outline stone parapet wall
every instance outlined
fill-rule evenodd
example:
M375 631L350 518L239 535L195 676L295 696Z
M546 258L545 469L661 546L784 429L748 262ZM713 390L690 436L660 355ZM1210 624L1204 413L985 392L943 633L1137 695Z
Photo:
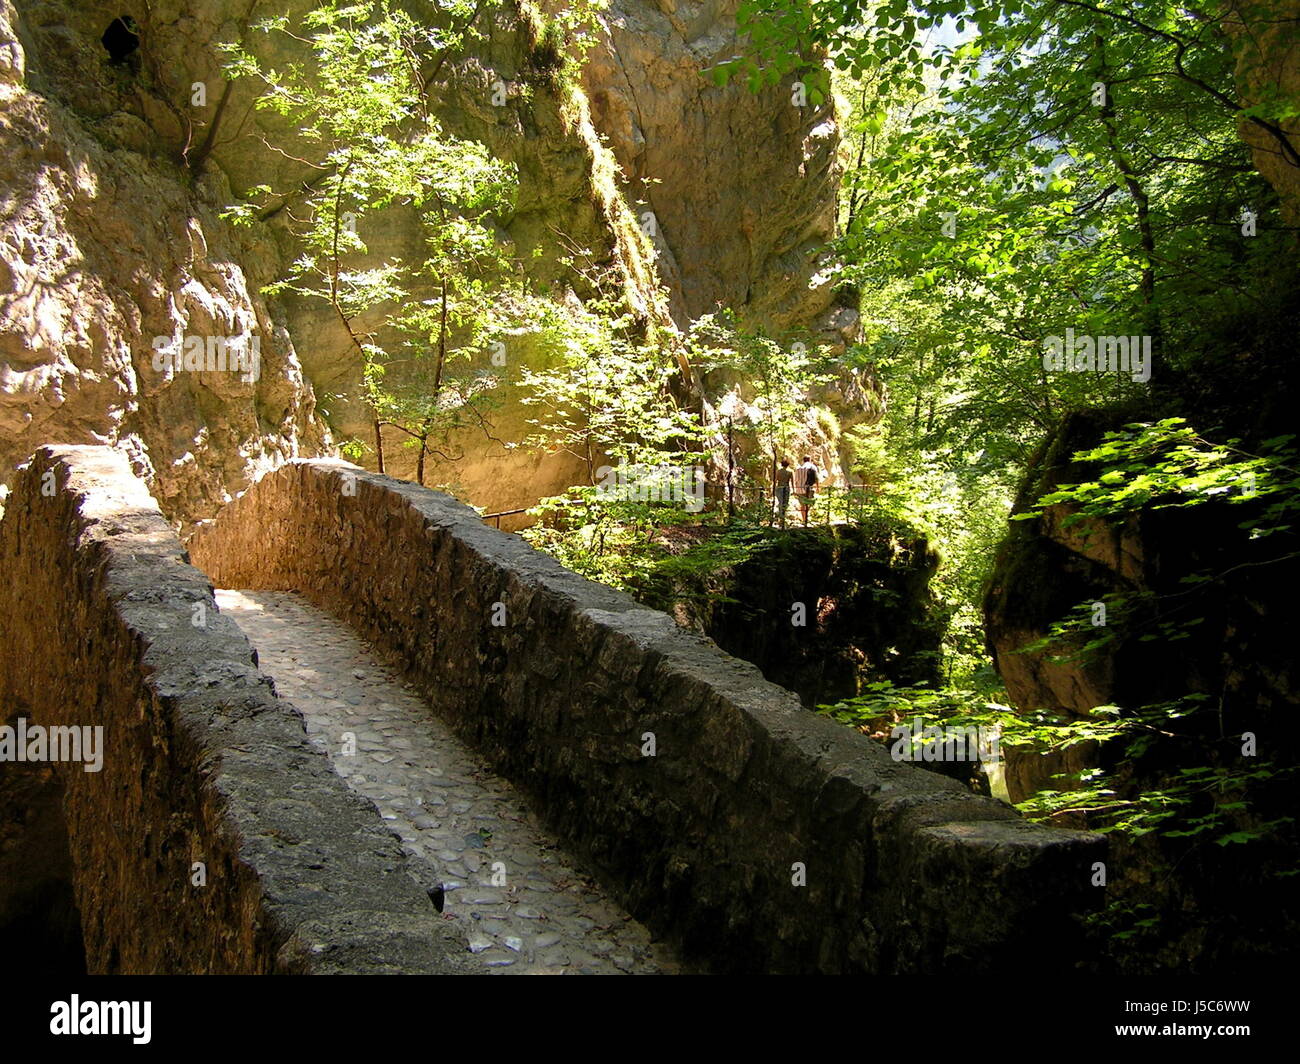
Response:
M405 870L401 849L370 803L354 795L307 740L301 717L257 670L252 649L234 623L218 614L208 579L189 564L180 544L124 457L107 447L42 447L18 476L0 527L0 704L7 724L102 726L104 759L98 773L70 761L42 767L57 774L88 971L95 973L297 973L458 972L465 948ZM13 780L27 765L0 762L0 776ZM206 886L195 886L194 864L206 866ZM23 789L0 786L0 796Z
M635 916L717 970L876 973L1068 969L1077 958L1077 915L1100 902L1091 867L1104 853L1098 836L1031 825L1002 803L972 794L956 782L891 760L886 750L850 729L803 709L794 695L762 679L758 671L626 596L577 576L515 537L485 526L472 510L444 495L328 460L293 461L262 480L191 538L194 561L222 587L297 590L347 621L403 667L443 716L501 772L526 791L550 826L597 870ZM646 756L647 733L653 733L655 756ZM801 866L807 885L794 885Z

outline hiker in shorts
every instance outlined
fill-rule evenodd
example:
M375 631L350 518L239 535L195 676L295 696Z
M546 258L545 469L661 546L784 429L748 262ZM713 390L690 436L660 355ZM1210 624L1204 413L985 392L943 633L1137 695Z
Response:
M780 461L780 468L776 471L775 488L776 505L781 528L785 529L787 513L791 495L794 473L787 458Z
M803 524L806 528L808 521L809 510L815 498L816 487L819 481L819 476L817 468L813 463L810 456L805 455L802 463L794 472L794 492L801 511Z

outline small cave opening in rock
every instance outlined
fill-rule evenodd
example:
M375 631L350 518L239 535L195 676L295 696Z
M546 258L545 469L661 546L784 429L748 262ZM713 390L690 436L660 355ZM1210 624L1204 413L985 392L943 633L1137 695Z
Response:
M0 766L0 974L11 976L66 976L87 974L81 919L74 896L71 852L64 816L62 786L47 764L6 763Z
M117 65L127 63L138 50L140 42L139 27L132 16L125 14L111 21L101 37L101 42L108 54L111 63Z

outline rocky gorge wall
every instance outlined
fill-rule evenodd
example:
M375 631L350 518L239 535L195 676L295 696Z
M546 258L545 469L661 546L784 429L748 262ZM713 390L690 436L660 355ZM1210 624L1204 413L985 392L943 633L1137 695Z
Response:
M583 82L596 126L607 139L625 175L636 211L653 213L660 272L671 295L673 313L681 325L724 304L774 335L807 328L839 342L851 337L858 326L857 312L837 302L830 284L815 278L826 244L834 237L838 178L836 156L840 133L833 103L797 106L792 97L793 77L754 93L741 82L719 88L706 76L709 68L741 50L735 22L738 0L613 0L601 17L601 38L583 65Z
M1089 870L1103 849L1097 836L1031 826L1003 803L971 794L952 780L896 763L871 740L802 708L796 697L658 612L572 573L446 496L334 461L296 461L267 476L189 541L193 560L222 587L296 590L345 620L398 664L461 735L534 801L552 829L599 872L633 914L686 950L728 970L909 972L989 970L1019 964L1041 971L1070 967L1076 930L1073 917L1094 903Z
M299 712L276 697L236 624L218 613L206 576L191 566L158 508L121 454L103 447L45 447L18 475L0 530L0 723L45 727L102 727L102 768L89 773L80 762L0 762L0 944L29 943L34 970L61 948L75 957L76 939L84 940L84 963L90 973L452 973L462 971L466 946L442 921L406 867L401 850L371 804L353 794L308 739ZM206 867L206 883L195 884L195 862ZM33 921L45 921L49 934L41 941Z
M282 312L257 294L279 263L266 241L235 233L217 216L231 192L216 169L194 180L174 162L180 136L161 136L154 127L178 121L160 87L109 65L99 37L122 5L0 1L0 485L8 484L18 463L48 441L113 444L129 456L134 472L146 478L168 516L206 517L255 475L301 453L320 453L329 439ZM158 371L153 367L153 337L259 336L260 373ZM169 64L151 40L150 62ZM168 34L169 46L186 46L182 37Z
M251 28L266 13L246 0L88 1L0 0L0 223L0 495L19 462L48 440L110 444L124 450L174 524L206 518L260 474L289 458L329 453L340 440L372 438L356 350L329 308L298 297L262 295L300 251L291 206L247 228L233 228L220 214L257 184L289 189L312 174L312 151L276 115L256 108L252 79L224 80L221 42L241 42L263 61L280 67L301 58L290 41ZM545 14L527 2L491 10L470 53L448 64L434 103L448 131L480 141L519 171L518 203L499 234L532 282L575 299L590 295L565 260L576 254L604 270L637 314L666 326L727 303L770 332L806 328L837 343L854 334L857 319L815 277L821 245L834 232L837 126L831 108L794 108L786 84L759 94L711 85L703 72L736 49L734 0L690 4L619 0L599 17L599 40L579 66L559 79L540 77L535 66ZM431 461L428 482L448 485L490 511L518 508L584 479L575 459L514 446L531 428L510 386L524 368L542 366L551 355L524 334L511 337L500 406L488 434L469 431L449 445L457 462ZM257 381L222 372L159 372L152 366L153 337L258 336L262 363ZM411 211L395 207L358 219L358 232L371 249L358 268L413 252L420 225ZM136 17L142 43L130 63L112 64L98 38L123 13ZM394 429L384 433L389 472L413 477L414 455ZM852 422L879 397L834 394L826 400ZM290 0L276 9L296 20L313 0ZM647 209L656 216L649 236L639 224ZM506 88L505 105L492 105L497 84ZM204 103L192 103L193 86L204 86Z
M290 190L312 175L313 146L301 143L277 116L254 107L258 86L251 79L225 80L222 42L241 42L267 64L280 67L305 57L252 26L267 13L245 0L164 0L146 5L52 0L5 0L0 7L0 89L4 94L0 172L0 360L0 485L35 447L52 439L76 443L109 443L126 451L170 518L180 523L207 517L260 473L298 454L321 454L346 437L371 438L356 350L330 308L299 298L260 295L300 252L292 204L248 228L234 228L219 216L257 184ZM456 65L437 101L452 132L481 140L520 171L519 202L501 234L541 285L558 281L563 245L588 248L643 313L653 313L658 280L614 184L611 162L577 99L527 83L535 26L508 7L473 55ZM479 437L465 440L466 460L444 476L489 509L509 508L566 486L577 477L566 457L531 454ZM257 336L262 361L256 382L223 372L159 372L152 367L153 337ZM420 226L412 212L396 208L357 220L372 254L355 264L363 268L411 251ZM123 12L136 17L140 49L127 63L111 64L99 36ZM494 436L513 441L524 431L523 413L509 403L496 420ZM394 471L410 474L415 463L395 431L385 440ZM510 374L542 356L522 338L511 346ZM275 11L296 21L314 0L292 0ZM498 80L507 85L507 105L489 104ZM204 103L192 103L195 85L204 86Z
M1059 504L1043 508L1041 517L1013 524L998 553L984 604L988 647L1014 705L1025 708L1060 708L1077 717L1087 717L1093 707L1115 704L1131 707L1154 704L1192 691L1218 702L1218 729L1229 735L1268 722L1277 727L1295 705L1297 684L1290 636L1295 610L1287 574L1298 572L1295 556L1269 557L1268 546L1245 538L1240 514L1225 506L1145 510L1111 526L1094 517L1070 522L1072 508ZM1094 411L1067 415L1034 457L1016 503L1016 512L1028 510L1038 498L1097 474L1096 467L1071 461L1074 453L1087 449L1125 420L1120 414ZM1074 635L1055 646L1025 651L1082 602L1114 601L1114 596L1130 596L1129 615L1120 617L1122 635L1092 655L1077 652L1087 639ZM1161 622L1187 620L1202 616L1180 639L1141 639ZM1190 601L1186 578L1191 574L1225 572L1231 578L1208 581ZM1163 604L1185 602L1182 614Z

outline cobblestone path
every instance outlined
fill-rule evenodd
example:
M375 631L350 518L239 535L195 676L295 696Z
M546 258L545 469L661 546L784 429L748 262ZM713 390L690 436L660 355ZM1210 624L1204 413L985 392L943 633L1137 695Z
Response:
M503 973L672 973L679 969L671 954L573 864L537 820L509 782L489 772L400 676L375 656L352 629L293 593L219 590L216 597L221 611L233 617L258 651L260 668L273 678L278 694L301 710L310 736L353 790L369 798L402 841L428 888L441 882L445 890L444 917L462 924L471 950L489 971ZM345 752L345 732L355 736L355 753Z

